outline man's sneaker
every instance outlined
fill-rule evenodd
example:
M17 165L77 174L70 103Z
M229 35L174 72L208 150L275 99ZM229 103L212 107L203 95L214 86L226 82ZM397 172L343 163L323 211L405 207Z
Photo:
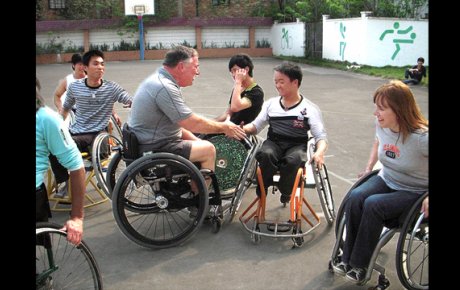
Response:
M54 196L56 198L63 198L67 195L68 191L68 181L66 181L63 183L58 184L56 188L56 192Z
M343 262L338 262L340 263L332 263L332 266L334 273L343 276L345 276L346 273L351 270L351 266L348 265Z
M352 269L346 273L346 279L353 282L357 284L361 284L364 280L366 273L366 269L362 268L354 268Z

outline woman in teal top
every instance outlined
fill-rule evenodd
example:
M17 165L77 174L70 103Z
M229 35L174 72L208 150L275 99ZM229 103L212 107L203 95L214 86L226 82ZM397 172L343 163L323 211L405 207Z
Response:
M60 163L70 171L72 198L72 206L70 218L64 225L63 230L67 230L67 239L74 244L78 245L82 239L83 229L83 204L86 186L85 185L85 172L81 155L75 143L71 137L61 117L49 108L45 107L43 99L39 92L40 86L38 79L36 79L36 222L43 221L47 221L51 214L48 202L47 192L44 183L44 175L48 168L48 157L50 153L56 156Z

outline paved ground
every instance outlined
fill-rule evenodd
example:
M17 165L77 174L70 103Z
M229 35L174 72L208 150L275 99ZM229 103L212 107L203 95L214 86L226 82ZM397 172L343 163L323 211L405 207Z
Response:
M105 289L294 289L365 289L376 284L376 272L366 286L356 286L328 272L327 265L335 240L334 231L324 222L305 238L305 244L300 248L293 248L291 239L274 239L263 237L261 243L256 245L251 242L250 237L236 217L232 223L224 225L219 234L212 234L210 224L204 224L196 236L182 246L163 250L150 250L142 248L131 242L122 235L113 218L110 202L86 209L85 229L84 236L96 257L102 272ZM332 188L337 207L350 186L356 181L356 177L366 164L374 135L372 94L376 88L388 80L332 69L320 68L302 64L304 79L301 86L302 94L321 107L329 138L329 148L326 161L331 178ZM226 106L233 83L227 68L227 59L202 59L200 64L201 72L194 85L183 90L187 102L195 112L211 117L221 114ZM160 65L161 61L131 61L127 62L110 62L106 64L106 78L117 82L133 95L140 82ZM42 84L42 92L50 106L54 108L51 97L58 80L71 71L70 64L36 65L37 75ZM271 58L255 58L255 78L265 91L266 99L277 95L273 82L273 67L281 61ZM377 261L386 266L392 289L403 289L397 277L394 264L396 236L383 249ZM428 117L428 88L413 86L413 91L424 114ZM310 189L307 194L316 211L321 212L317 194ZM244 198L241 208L245 208L247 204L255 195L255 188L250 188ZM55 212L53 220L60 223L68 214ZM121 105L116 108L125 121L129 109L123 109ZM269 201L274 207L278 201L277 197L269 196ZM260 135L265 138L265 131Z

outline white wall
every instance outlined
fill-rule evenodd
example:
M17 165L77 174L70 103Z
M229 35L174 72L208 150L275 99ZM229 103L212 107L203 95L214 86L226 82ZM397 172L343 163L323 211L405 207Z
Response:
M202 38L203 48L210 48L212 43L217 45L218 48L226 48L231 47L234 43L234 47L240 47L244 45L249 47L249 32L248 27L230 27L232 28L224 27L202 27Z
M272 43L271 40L272 39L271 34L271 28L269 27L256 27L255 30L255 40L257 44L257 41L261 41L265 39L267 41L271 43Z
M181 44L187 41L192 47L196 45L195 27L144 27L145 41L151 47L156 46L158 49L161 42L163 49L169 49L173 45ZM206 47L210 47L211 43L216 44L218 48L223 48L228 47L224 44L240 47L244 45L249 46L249 31L248 27L206 27L202 29L202 42L206 42ZM117 45L123 40L126 42L133 43L139 39L139 35L138 31L128 33L122 30L112 29L96 29L89 32L89 40L90 44L100 45L107 44L112 49L114 44ZM65 47L70 44L78 46L84 46L84 36L83 31L65 31L49 34L45 32L36 34L36 43L47 44L53 36L59 42L66 40ZM255 41L261 41L264 39L272 43L271 27L255 27Z
M172 27L174 28L166 27L149 27L148 29L144 30L145 34L145 42L149 44L151 47L155 46L160 49L159 43L162 43L163 49L167 49L171 48L171 45L176 45L181 44L185 41L191 45L192 47L196 45L195 28L193 27Z
M333 60L346 61L380 67L388 65L397 66L415 65L417 58L421 56L425 58L425 65L429 65L428 54L428 20L404 20L393 18L375 18L363 16L359 18L341 19L323 19L323 58ZM344 47L343 57L340 49ZM399 45L399 51L397 51L397 45ZM386 30L387 34L383 34Z
M271 29L271 44L273 51L273 55L280 56L280 55L287 56L296 56L303 57L305 48L305 25L301 22L296 23L283 23L279 24L275 23Z
M112 49L113 45L117 45L123 40L129 43L133 43L137 40L139 40L139 33L124 33L121 36L117 30L101 29L97 30L91 30L89 34L89 40L90 44L97 45L101 45L105 44L109 45L110 49Z
M47 44L53 38L55 38L56 43L61 43L59 42L65 41L65 47L70 46L78 46L76 47L84 46L84 36L82 32L80 31L61 31L59 32L49 33L45 32L39 33L36 34L36 43Z

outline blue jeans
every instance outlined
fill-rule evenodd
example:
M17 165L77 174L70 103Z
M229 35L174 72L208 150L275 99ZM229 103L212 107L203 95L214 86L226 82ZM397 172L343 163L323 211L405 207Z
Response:
M343 248L343 252L342 261L354 267L367 268L374 250L377 244L385 222L397 220L404 211L409 210L420 196L418 193L406 191L397 191L389 188L380 176L376 175L370 178L365 182L351 191L347 199L342 202L346 202L344 210L346 217L346 239Z

